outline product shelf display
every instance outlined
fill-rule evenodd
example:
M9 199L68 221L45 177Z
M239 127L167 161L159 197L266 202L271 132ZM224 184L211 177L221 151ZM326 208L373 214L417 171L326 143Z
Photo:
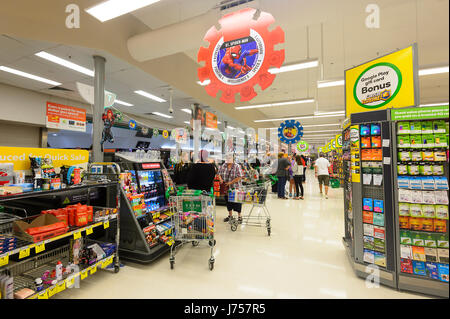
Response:
M449 252L448 207L448 107L446 112L440 107L423 109L419 113L413 108L392 111L393 129L395 133L394 148L397 155L394 159L396 224L397 232L397 248L399 252L397 260L399 272L398 289L415 291L445 297L449 297Z
M359 145L359 133L358 129L351 130L349 118L343 123L343 141L342 150L343 172L343 182L344 204L344 211L345 233L344 241L350 252L351 257L355 256L353 250L354 232L353 217L352 202L352 168L356 159L358 163L359 168L359 149L355 153L355 146ZM353 143L351 137L351 132L355 132L357 134L353 138ZM358 167L358 175L360 173Z
M121 234L119 250L123 258L142 263L148 263L153 261L166 252L170 250L170 246L174 243L172 236L173 226L171 219L172 213L169 206L168 199L168 194L173 191L174 185L169 174L161 162L142 163L123 160L119 163L123 172L121 175Z
M86 180L80 185L57 190L41 191L5 196L0 196L0 239L1 245L0 258L1 298L11 299L15 298L20 299L32 298L47 299L71 286L80 276L83 280L86 276L81 272L95 264L101 268L112 268L118 273L120 266L116 240L119 229L117 221L118 217L117 198L118 184L106 181L100 182Z

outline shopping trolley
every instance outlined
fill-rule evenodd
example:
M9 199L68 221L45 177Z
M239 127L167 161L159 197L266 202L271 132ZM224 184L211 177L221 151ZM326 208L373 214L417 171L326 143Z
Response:
M208 193L196 190L187 190L180 188L175 196L169 197L171 213L172 211L173 239L177 244L171 245L170 258L170 266L173 270L175 262L175 255L178 248L190 241L194 247L199 245L201 241L207 242L209 244L211 251L209 262L209 269L213 271L215 259L213 253L216 242L214 238L216 216L215 215L215 199L213 195Z
M266 205L266 200L269 186L271 186L271 181L269 180L262 183L258 183L249 185L242 186L238 188L229 190L228 193L228 201L230 202L246 204L252 204L251 208L248 214L242 216L242 225L261 227L266 227L268 235L269 237L271 233L271 219L269 211ZM239 222L236 218L232 217L229 220L232 231L236 231ZM254 212L255 207L257 211Z

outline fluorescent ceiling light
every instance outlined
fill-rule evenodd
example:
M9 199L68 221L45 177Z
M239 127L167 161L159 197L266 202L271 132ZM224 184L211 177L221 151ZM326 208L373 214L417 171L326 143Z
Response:
M127 102L122 101L117 99L115 99L114 103L115 103L127 106L134 106L134 105Z
M439 67L423 69L419 70L419 76L423 76L437 74L445 73L449 73L449 66L445 66L443 67Z
M330 126L341 126L341 124L339 123L332 123L328 124L324 124L308 125L303 125L302 124L303 128L311 127L315 127Z
M221 124L223 122L217 121L217 124Z
M202 82L198 81L197 80L197 84L202 85L200 86L205 86L210 84L212 82L208 79Z
M37 56L70 69L71 69L89 76L94 77L95 73L94 71L76 64L48 53L43 51L42 51L35 54Z
M190 124L190 122L188 121L184 121L185 124Z
M317 83L317 87L320 88L331 87L338 86L342 86L345 84L345 80L327 80L323 81L318 81Z
M280 106L296 104L311 103L315 102L315 100L313 99L301 99L303 100L298 100L281 102L266 104L257 105L239 106L234 108L237 110L247 109L258 108L262 108L269 107Z
M184 108L180 110L184 112L186 113L191 114L192 114L192 111L190 109Z
M11 73L16 75L34 80L45 83L55 86L57 86L61 85L61 83L54 81L41 77L28 73L24 72L14 69L4 66L0 66L0 70L6 72Z
M327 112L321 112L315 111L314 114L316 116L327 115L336 114L340 114L345 115L345 111L341 111Z
M162 113L156 112L152 112L153 115L155 115L166 118L173 118L173 116L167 115Z
M136 93L143 96L153 100L162 103L160 102L165 102L167 101L163 99L147 92L140 90L136 90L138 91L133 91Z
M227 126L227 128L231 129L235 129L235 128L231 126Z
M322 130L320 131L303 131L304 134L314 133L329 132L339 132L343 130Z
M269 119L261 120L254 120L254 122L266 122L283 121L287 120L304 119L316 119L320 118L337 117L344 116L344 114L329 114L331 115L307 116L296 117L282 118Z
M160 0L108 0L90 8L85 10L88 13L96 18L102 22L104 22L128 13L139 9L154 3L158 2Z
M449 104L449 102L443 102L441 103L424 104L421 104L420 107L424 107L439 106L448 106Z
M315 60L311 61L306 61L299 63L282 66L279 68L274 68L268 69L269 73L274 74L286 72L295 71L303 69L313 68L319 66L319 64L318 60Z

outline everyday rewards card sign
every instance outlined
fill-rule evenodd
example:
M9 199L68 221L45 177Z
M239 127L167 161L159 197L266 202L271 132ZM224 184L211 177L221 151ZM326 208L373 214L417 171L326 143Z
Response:
M416 67L417 51L417 44L414 45L368 62L356 67L345 71L346 103L346 115L348 116L353 113L372 111L390 108L399 108L411 106L415 106L417 101L418 85L418 71Z

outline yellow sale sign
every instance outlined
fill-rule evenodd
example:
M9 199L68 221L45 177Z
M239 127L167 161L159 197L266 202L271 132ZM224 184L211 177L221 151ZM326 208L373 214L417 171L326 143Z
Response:
M34 148L12 147L0 147L0 163L14 163L14 170L30 170L30 162L29 157L40 157L52 159L53 164L56 168L65 165L70 165L68 166L85 164L89 162L89 152L84 150L59 149L43 148Z
M417 105L418 81L417 58L417 44L379 58L345 71L346 109L346 115L348 116L353 113L365 112L385 109L390 108L400 108Z

